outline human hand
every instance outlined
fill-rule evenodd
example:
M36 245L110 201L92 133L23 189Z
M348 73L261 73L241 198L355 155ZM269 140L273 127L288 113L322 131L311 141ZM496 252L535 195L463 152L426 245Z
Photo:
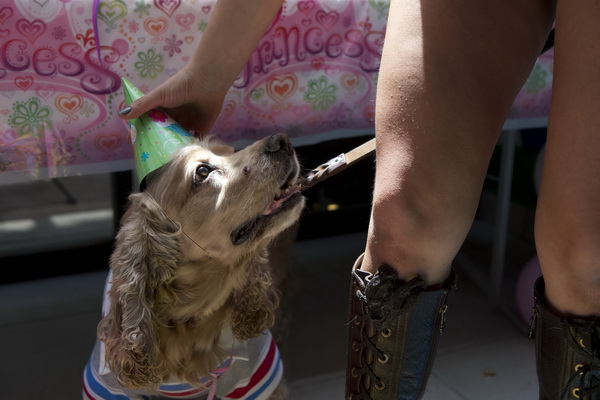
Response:
M176 121L196 136L201 137L206 136L220 113L226 91L222 93L206 86L190 66L184 68L154 89L125 108L119 111L119 116L124 119L131 119L136 118L156 107L161 107Z
M216 3L210 22L205 30L190 62L177 73L160 85L119 112L120 116L125 119L135 118L156 107L161 107L186 129L201 137L207 135L219 114L226 94L254 50L258 42L282 5L283 0L221 0Z

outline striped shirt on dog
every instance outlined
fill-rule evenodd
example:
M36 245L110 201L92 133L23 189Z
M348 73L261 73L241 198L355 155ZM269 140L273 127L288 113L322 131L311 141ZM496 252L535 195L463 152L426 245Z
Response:
M247 356L236 355L226 361L213 372L217 379L216 396L224 400L264 400L268 398L279 384L282 376L283 368L278 349L269 331L259 337L249 340L242 345L247 351ZM161 396L149 395L140 390L122 388L117 382L113 374L100 367L102 343L97 342L92 355L84 371L83 384L83 398L88 400L167 399L207 399L212 381L204 378L199 382L204 386L194 387L186 383L168 383L161 385L159 389Z
M214 395L223 400L267 400L280 383L283 372L283 368L278 348L269 330L265 330L262 335L242 342L235 339L230 328L224 328L220 334L219 345L222 349L229 349L230 358L224 361L221 365L211 372L216 379L216 388L211 388L213 380L206 378L199 379L199 386L193 386L187 383L173 382L166 382L159 387L160 396L155 394L150 395L142 390L123 388L117 381L114 375L107 366L104 356L105 344L97 340L92 354L84 371L83 382L83 400L124 400L133 399L137 400L164 399L211 399ZM104 289L103 314L107 313L111 302L107 294L110 289L112 278L110 272Z

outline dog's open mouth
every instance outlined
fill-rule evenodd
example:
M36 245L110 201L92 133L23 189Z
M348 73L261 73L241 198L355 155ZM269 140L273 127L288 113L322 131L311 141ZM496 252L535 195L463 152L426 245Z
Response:
M274 216L282 212L291 208L299 202L302 196L300 183L294 178L290 177L286 184L281 187L281 191L275 196L271 202L261 214L255 218L248 221L236 228L231 234L231 240L233 244L238 245L250 239L260 228L264 226L266 222Z

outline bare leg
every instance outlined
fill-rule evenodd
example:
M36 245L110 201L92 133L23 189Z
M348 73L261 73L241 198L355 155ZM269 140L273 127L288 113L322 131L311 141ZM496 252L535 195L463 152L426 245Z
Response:
M472 224L489 160L509 108L529 73L546 39L554 13L554 2L543 0L392 0L377 91L376 110L377 159L373 208L364 258L357 260L352 273L346 398L404 398L419 399L424 391L446 310L446 299L453 285L449 267Z
M545 279L547 300L561 312L582 316L600 316L600 73L600 1L572 2L568 1L558 1L557 10L553 94L544 169L536 217L536 241L540 262Z
M470 0L440 1L392 0L378 85L376 126L377 144L377 163L373 208L365 257L361 269L373 272L382 264L390 265L404 278L418 273L430 285L442 282L448 275L450 266L472 224L488 164L509 107L528 75L546 39L553 17L553 2L542 0L514 0L492 1Z

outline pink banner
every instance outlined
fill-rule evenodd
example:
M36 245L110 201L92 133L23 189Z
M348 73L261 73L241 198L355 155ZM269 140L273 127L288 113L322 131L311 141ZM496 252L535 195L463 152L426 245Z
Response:
M132 153L126 124L115 115L124 103L119 77L124 76L146 93L187 63L209 21L215 0L1 0L0 12L0 183L133 169ZM229 93L213 132L234 145L241 145L275 132L287 131L296 146L334 138L373 133L375 88L389 2L384 0L287 0ZM520 93L511 113L511 122L543 120L547 114L551 84L552 53L539 60L528 82Z

